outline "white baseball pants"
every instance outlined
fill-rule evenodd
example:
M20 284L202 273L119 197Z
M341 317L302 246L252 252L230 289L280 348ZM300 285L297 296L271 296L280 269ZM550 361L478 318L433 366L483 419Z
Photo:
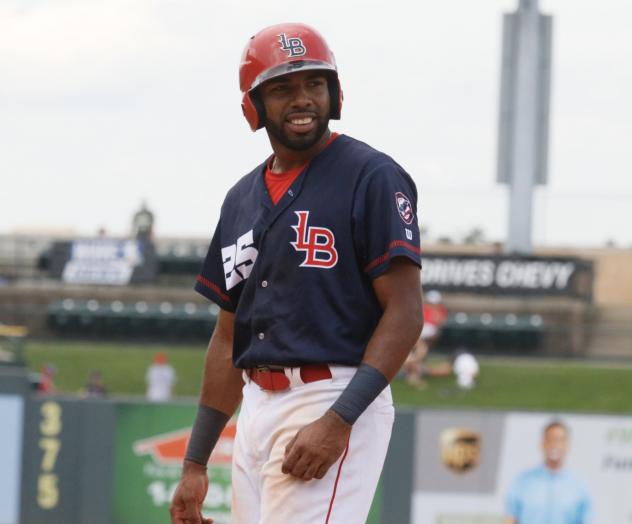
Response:
M392 429L394 411L390 387L386 388L360 417L352 428L348 448L322 479L303 481L281 472L285 448L298 430L322 416L338 397L355 373L355 367L331 366L332 378L306 384L301 381L298 368L287 368L286 374L290 380L290 389L281 392L265 391L246 377L233 454L232 481L232 524L365 524L383 465Z

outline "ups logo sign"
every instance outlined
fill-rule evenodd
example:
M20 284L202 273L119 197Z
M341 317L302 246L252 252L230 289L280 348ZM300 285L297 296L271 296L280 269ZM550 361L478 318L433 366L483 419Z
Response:
M481 454L481 435L474 431L463 428L450 428L443 431L440 435L441 460L447 468L457 473L465 473L479 465Z

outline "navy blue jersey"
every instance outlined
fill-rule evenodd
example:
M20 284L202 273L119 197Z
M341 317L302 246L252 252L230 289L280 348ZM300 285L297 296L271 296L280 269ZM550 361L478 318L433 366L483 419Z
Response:
M310 363L324 363L356 366L361 362L368 342L382 314L371 281L384 272L394 257L407 257L420 266L420 239L416 213L417 193L413 180L392 158L356 140L342 134L313 158L276 205L270 200L264 181L265 162L241 179L229 192L222 206L220 218L195 289L227 311L235 313L234 346L234 366L246 368L264 364L294 366Z

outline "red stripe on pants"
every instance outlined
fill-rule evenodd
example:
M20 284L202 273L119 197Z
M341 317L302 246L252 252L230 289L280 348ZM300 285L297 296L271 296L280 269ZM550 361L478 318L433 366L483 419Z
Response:
M339 465L337 474L333 490L332 496L330 502L325 524L328 524L332 510L336 494L338 482L339 482L342 466L348 453L349 445L348 442Z

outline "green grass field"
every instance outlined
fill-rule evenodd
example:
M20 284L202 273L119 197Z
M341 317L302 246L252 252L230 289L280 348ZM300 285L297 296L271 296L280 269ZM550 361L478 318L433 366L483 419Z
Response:
M429 378L426 389L418 390L397 379L393 383L394 401L399 405L405 405L444 408L489 409L512 409L587 412L632 413L632 365L605 364L583 361L561 361L488 358L481 360L481 372L477 387L470 391L460 391L455 387L453 377ZM59 390L68 393L79 392L91 370L98 369L102 372L109 392L114 395L145 395L145 373L154 353L159 350L167 353L178 377L175 394L182 397L196 397L199 389L205 346L171 346L82 342L47 342L29 341L25 348L25 357L31 370L39 371L46 362L54 364L58 370L55 382Z

